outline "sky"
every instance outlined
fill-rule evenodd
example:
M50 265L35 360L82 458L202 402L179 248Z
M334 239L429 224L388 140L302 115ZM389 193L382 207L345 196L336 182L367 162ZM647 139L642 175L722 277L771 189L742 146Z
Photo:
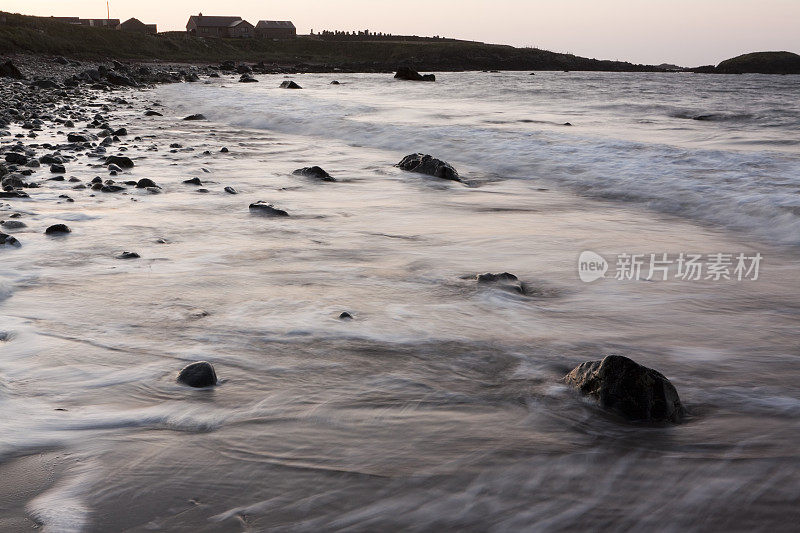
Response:
M434 35L518 46L530 46L589 57L653 64L670 63L685 66L716 64L725 59L751 51L784 50L800 53L800 0L225 0L110 0L111 18L127 19L134 16L146 23L157 23L160 31L184 29L189 15L201 12L207 15L238 15L254 24L259 20L292 20L301 34L324 29L381 31L396 34ZM106 18L106 0L0 0L0 10L42 16L78 16L82 18Z

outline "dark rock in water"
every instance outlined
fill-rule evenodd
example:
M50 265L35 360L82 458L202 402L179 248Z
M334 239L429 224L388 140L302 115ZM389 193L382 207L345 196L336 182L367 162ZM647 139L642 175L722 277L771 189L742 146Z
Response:
M107 168L112 175L116 175L117 173L122 171L122 169L118 166L114 164L109 164Z
M134 252L127 251L123 251L123 252L115 257L118 259L136 259L141 257L138 253Z
M123 169L132 168L135 166L133 161L129 158L125 156L108 156L105 160L104 165L109 165L113 164Z
M11 175L4 176L0 182L1 188L22 188L25 184L20 175L18 174L9 174Z
M303 88L293 81L289 80L285 80L280 84L280 88L289 89L301 89Z
M133 80L125 75L114 72L109 72L105 75L107 80L111 85L133 87L138 86L138 83Z
M29 198L29 196L26 192L17 190L13 190L11 191L0 191L0 198L10 199L13 198Z
M269 216L273 216L288 217L289 215L286 211L276 208L271 204L264 201L259 201L250 205L249 208L252 212L257 212L264 215Z
M293 171L293 175L301 175L307 177L324 181L335 182L336 180L329 174L325 170L318 166L314 166L310 167L306 167Z
M217 381L217 377L213 367L208 361L200 361L188 365L181 370L177 378L177 382L187 385L191 387L200 388L212 386L216 385Z
M334 80L330 82L330 85L340 85L340 82L336 80Z
M584 394L592 397L604 408L611 410L632 421L663 423L667 422L676 423L680 422L686 413L675 388L667 378L657 371L643 366L626 357L617 355L609 355L602 360L583 363L570 372L564 379L567 384Z
M112 185L105 185L100 188L101 192L108 193L114 193L119 192L125 190L125 187L120 186L111 184Z
M116 130L113 133L114 136L124 136L128 134L127 129L123 127Z
M157 188L158 186L154 181L148 178L143 178L136 182L136 188Z
M0 77L6 77L20 80L25 79L22 74L12 61L8 60L0 65Z
M52 164L50 168L50 172L55 173L65 173L66 171L64 165L60 164Z
M7 220L5 221L0 221L0 226L7 229L20 229L28 226L23 222L18 220Z
M228 153L229 151L227 147L222 147L224 148L221 148L220 152L223 153Z
M182 120L190 121L195 120L204 120L207 118L202 114L194 114L186 117Z
M21 243L14 237L4 233L0 232L0 246L8 246L17 248L21 247Z
M409 67L400 67L397 71L394 77L397 79L412 81L435 81L435 75L431 74L425 75L421 75L420 73Z
M403 170L425 174L444 179L456 181L461 181L457 171L449 164L443 161L420 153L407 155L401 162L395 165Z
M5 155L5 161L12 164L16 164L23 165L27 163L29 159L25 155L15 152L11 152Z
M184 80L187 82L196 82L201 81L199 77L196 73L192 72L193 73L188 73L184 76Z
M339 315L339 319L342 320L349 320L353 319L353 316L348 312L343 312Z
M563 126L571 126L573 125L569 122L565 122L564 124L563 122Z
M480 274L476 276L476 279L479 284L492 285L496 286L498 288L521 294L525 294L525 288L522 282L514 275L507 272L497 274L489 273Z
M45 231L45 235L59 235L64 234L71 233L71 229L64 224L56 224L48 227Z
M150 110L149 110L144 113L145 116L163 116L162 114L156 111Z
M209 193L210 191L208 189L204 188L200 188L199 190L198 188L196 192L201 193Z
M258 80L248 73L244 73L246 74L242 74L239 80L240 83L249 83L258 82Z
M226 186L225 188L224 186L224 191L230 194L238 194L238 190L237 192L236 189L230 186Z
M188 184L200 186L202 185L202 183L200 179L196 177L189 179L183 181L184 184Z
M47 182L48 181L65 181L65 180L64 176L55 176L57 177L48 178Z

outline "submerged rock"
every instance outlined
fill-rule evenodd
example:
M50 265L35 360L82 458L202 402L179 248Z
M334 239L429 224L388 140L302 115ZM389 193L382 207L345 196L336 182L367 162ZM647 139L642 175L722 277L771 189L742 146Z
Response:
M252 75L248 73L243 73L245 74L242 74L239 80L240 83L252 83L260 81L256 79L252 76Z
M61 235L71 233L71 229L67 225L63 224L56 224L48 227L45 231L45 235Z
M567 384L584 394L593 397L601 407L611 410L632 421L652 422L661 423L667 422L676 423L680 422L685 414L685 410L673 385L665 376L655 370L645 367L626 357L617 355L610 355L599 361L592 361L583 363L571 371L564 379Z
M134 252L127 251L123 251L123 252L117 255L116 258L119 259L136 259L141 257L138 253Z
M425 174L444 179L456 181L461 181L457 171L448 163L428 155L419 153L408 155L399 162L396 166L404 170L419 173Z
M287 217L290 215L286 211L276 208L271 204L264 201L260 201L250 204L249 208L252 212L256 212L268 216L272 216Z
M289 80L285 80L280 84L280 88L289 89L301 89L303 88L293 81Z
M225 192L231 194L238 194L238 192L235 188L230 186L227 186L223 188Z
M183 120L188 121L200 120L204 120L207 118L202 114L193 114L184 118Z
M162 114L156 111L152 110L148 110L143 114L146 116L163 116Z
M17 248L21 247L21 243L14 237L4 233L0 232L0 247L5 246L13 247Z
M523 283L519 281L518 277L513 274L506 272L497 274L489 273L480 274L476 276L476 279L479 284L492 285L502 289L521 294L525 294L525 288Z
M310 167L306 167L293 171L293 175L299 175L324 181L335 182L336 180L332 176L319 166L314 166Z
M195 177L183 181L184 184L187 184L201 186L202 184L201 180L199 178Z
M397 71L394 77L398 79L410 81L427 81L434 82L436 79L434 74L421 75L420 73L409 67L400 67Z
M216 385L217 381L217 377L213 367L208 361L199 361L188 365L181 370L177 377L177 382L196 388L202 388Z
M340 314L338 318L341 320L349 320L353 319L353 317L351 313L345 311Z

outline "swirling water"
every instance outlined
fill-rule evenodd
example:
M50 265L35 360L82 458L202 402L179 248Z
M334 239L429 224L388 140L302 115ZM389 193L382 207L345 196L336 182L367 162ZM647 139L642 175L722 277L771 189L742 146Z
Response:
M25 245L0 259L0 409L0 457L11 458L49 449L62 453L59 479L29 496L27 511L54 530L349 530L791 529L797 520L800 495L798 349L800 209L800 77L579 73L444 73L436 84L404 84L384 75L345 74L297 76L303 91L277 90L281 77L263 75L257 85L222 81L169 86L125 95L135 105L115 112L132 134L133 177L152 177L164 192L78 198L71 204L26 203L29 228L14 233ZM670 377L691 414L686 423L672 427L643 427L622 423L569 392L558 380L576 364L610 353L624 353ZM760 252L765 258L758 281L600 281L585 285L577 277L577 256L584 249L601 253ZM467 183L445 182L396 170L391 164L419 150L453 162ZM184 363L201 359L213 361L222 383L213 390L190 390L173 382ZM527 296L479 286L469 277L486 271L516 273L531 290ZM286 220L250 215L247 204L264 199L290 212ZM291 175L292 169L319 164L339 180L323 184ZM65 238L45 238L37 228L67 220L74 232ZM136 249L143 259L121 263L113 255L123 249ZM141 118L142 109L157 100L165 117ZM205 182L206 195L181 182L194 175ZM177 119L200 111L209 121L184 122ZM89 167L69 170L82 179L99 172Z

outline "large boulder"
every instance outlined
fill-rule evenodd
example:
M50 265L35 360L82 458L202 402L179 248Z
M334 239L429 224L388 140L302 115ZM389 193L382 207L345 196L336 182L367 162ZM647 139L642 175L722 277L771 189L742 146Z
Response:
M23 75L12 61L9 60L3 63L0 63L0 77L6 77L20 80L25 79Z
M400 67L397 71L394 77L398 79L410 81L428 81L432 82L436 80L435 75L432 74L422 75L415 70L409 67Z
M448 163L428 155L418 153L406 156L401 162L395 165L403 170L425 174L444 179L456 181L461 181L457 171Z
M626 357L618 355L610 355L599 361L592 361L583 363L571 371L564 379L567 384L584 394L593 397L601 407L608 409L631 421L655 423L679 423L685 414L685 410L673 385L665 376L655 370L645 367Z
M200 388L216 385L217 381L217 377L213 367L208 361L199 361L188 365L181 370L177 378L177 382L187 385L191 387Z

